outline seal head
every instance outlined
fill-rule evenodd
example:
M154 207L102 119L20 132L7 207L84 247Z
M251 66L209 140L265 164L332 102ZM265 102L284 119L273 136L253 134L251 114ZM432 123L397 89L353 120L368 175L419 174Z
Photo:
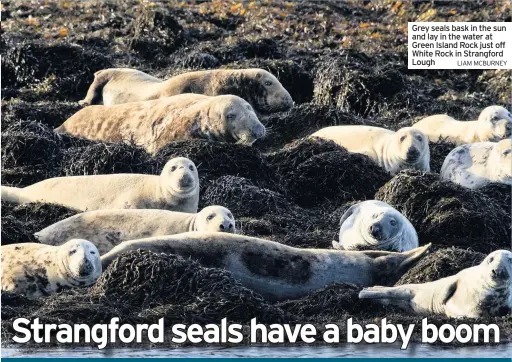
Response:
M404 164L405 168L412 168L426 171L430 171L430 159L429 140L422 131L409 127L398 130L393 136L393 140L388 147L388 157L401 164Z
M355 250L368 249L372 248L382 250L396 251L403 252L418 247L418 238L415 230L411 223L398 211L389 205L383 202L374 200L369 200L352 206L345 212L340 221L339 243L333 241L333 246L338 249Z
M165 185L170 191L172 195L178 198L189 198L198 193L197 192L199 187L199 180L197 168L193 162L187 158L183 157L177 157L168 161L163 168L161 175L165 180Z
M61 272L70 285L77 286L84 286L93 285L102 273L102 268L100 260L100 255L95 245L89 241L82 239L72 239L59 247L59 267Z
M216 232L221 232L236 233L235 222L234 218L232 214L227 208L220 206L215 205L203 208L197 215L195 222L195 231Z
M237 141L237 143L252 145L258 139L264 137L266 132L264 126L259 120L251 105L243 99L237 96L229 95L217 96L211 104L210 112L215 113L217 117L209 117L212 119L219 119L218 125L214 125L213 122L207 126L211 127L211 133L225 133L224 129L226 129L230 136ZM215 130L217 126L221 130Z
M481 112L478 121L487 125L488 137L483 138L493 142L497 142L504 139L512 137L512 114L508 110L503 107L494 105L486 108Z
M482 277L488 285L494 288L507 287L512 288L512 252L505 250L498 250L489 254L480 265L487 271L482 274Z
M257 88L256 93L252 100L259 111L266 114L276 112L289 110L293 106L294 102L288 91L284 88L276 77L267 71L260 69L249 69L248 73L252 73L259 84Z
M512 185L512 139L505 139L495 144L493 149L492 154L488 163L488 167L491 174L490 176L491 180L496 181L503 183Z

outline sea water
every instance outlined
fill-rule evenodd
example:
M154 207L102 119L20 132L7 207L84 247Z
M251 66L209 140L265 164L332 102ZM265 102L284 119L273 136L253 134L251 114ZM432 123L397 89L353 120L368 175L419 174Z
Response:
M461 358L466 357L485 358L495 357L510 358L512 354L512 344L507 344L488 346L454 347L435 346L423 344L410 344L407 350L400 350L400 345L362 345L346 344L335 347L329 346L294 346L272 347L266 346L212 347L155 348L122 348L98 350L97 348L37 348L33 349L25 348L2 348L1 357L118 357L135 357L206 358L253 357L257 358L278 357L297 358L306 357L325 358L356 357L369 358L373 357L386 358L411 357L428 358L452 357Z

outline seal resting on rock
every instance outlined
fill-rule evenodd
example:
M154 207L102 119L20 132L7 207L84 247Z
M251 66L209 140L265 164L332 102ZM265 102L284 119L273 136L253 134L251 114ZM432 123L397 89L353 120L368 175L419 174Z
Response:
M340 225L339 242L333 240L333 247L337 249L355 250L368 248L401 252L410 250L418 247L418 237L415 229L408 219L395 209L389 205L383 202L375 200L368 200L351 206L341 217Z
M420 315L445 315L449 317L465 317L476 318L502 316L510 313L512 306L512 252L504 250L499 250L491 253L479 265L465 269L455 275L423 284L411 284L394 287L387 287L377 286L363 289L359 295L359 299L373 299L387 305L393 305Z
M110 105L156 99L186 93L194 93L212 96L231 94L241 97L247 101L261 114L266 114L291 109L293 101L290 95L277 78L267 71L258 68L248 69L229 69L207 70L184 73L163 81L143 72L128 68L112 68L96 71L94 80L89 89L85 98L78 103L88 105L99 104Z
M100 255L96 247L90 241L79 239L74 239L68 241L60 246L43 245L38 243L30 243L12 244L1 247L1 268L2 272L1 281L2 291L9 291L25 295L30 298L37 298L58 292L64 287L72 287L88 286L94 284L101 274L102 270Z
M443 163L440 173L442 179L450 180L467 188L474 189L480 188L491 182L512 185L512 139L506 139L496 143L492 142L482 142L463 145L455 148L448 154Z
M83 211L105 209L161 209L193 213L197 212L199 197L199 179L196 166L190 159L179 157L170 160L166 163L160 175L128 174L94 175L61 177L51 178L23 188L1 186L1 200L21 204L32 202L43 202L57 204Z
M503 107L494 105L483 109L477 121L459 121L445 114L434 115L425 118L413 125L413 128L421 130L433 143L443 139L454 144L459 145L478 142L497 142L501 140L512 136L512 115L508 110Z
M197 138L215 141L236 142L249 145L265 135L265 127L258 119L251 105L241 98L233 95L224 95L213 97L196 94L183 94L175 96L149 101L134 102L107 106L98 105L82 108L54 131L80 137L107 142L121 142L134 143L146 148L148 152L155 153L172 141Z
M332 126L321 129L313 134L312 137L317 137L333 141L339 145L345 148L350 152L363 154L368 156L375 162L393 175L404 169L411 168L426 171L430 171L430 151L427 137L420 131L407 127L394 132L383 128L368 126L347 125L345 126Z
M235 233L235 221L231 211L221 206L209 206L204 208L197 214L184 213L153 209L125 210L97 210L78 214L58 222L34 234L42 244L59 245L72 238L83 238L89 240L95 244L102 255L123 241L155 236L172 235L192 231L224 232Z
M335 282L356 284L364 287L381 283L392 285L412 266L426 254L430 247L429 245L403 253L383 251L349 251L318 249L299 249L271 241L252 237L223 233L191 232L171 236L157 237L122 242L101 258L104 269L122 253L131 250L142 249L169 254L175 254L195 259L205 266L227 269L246 287L255 291L268 299L276 300L295 299Z

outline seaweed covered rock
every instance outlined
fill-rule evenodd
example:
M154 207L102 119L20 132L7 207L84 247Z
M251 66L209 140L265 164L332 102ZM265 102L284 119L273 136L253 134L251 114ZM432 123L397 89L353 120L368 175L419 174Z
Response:
M173 64L175 68L192 69L211 69L218 68L221 64L218 58L214 55L208 52L193 49L183 48L185 49L180 49L173 53L170 59L171 64Z
M416 228L421 243L431 242L438 244L453 245L463 247L471 247L476 250L487 253L496 249L510 246L510 217L496 201L486 196L482 192L467 189L448 181L439 180L439 175L407 170L399 173L378 191L375 196L376 199L386 202L396 208L406 216Z
M498 183L491 183L478 190L483 194L492 199L501 206L506 213L510 215L512 214L512 186L504 184Z
M177 49L185 40L185 35L182 27L168 9L153 7L149 4L142 3L139 7L130 32L133 36L131 40L130 47L133 49L145 60L157 63L166 63L168 55Z
M320 290L315 291L300 299L288 301L276 304L286 312L294 316L302 323L309 321L332 323L356 314L360 316L365 316L369 317L375 314L376 311L383 310L383 307L368 300L360 300L358 295L361 288L350 284L334 283Z
M14 243L33 242L37 241L33 234L61 220L79 213L79 211L67 208L59 205L46 203L34 203L19 205L3 201L1 204L1 235L2 245L6 245Z
M510 85L512 81L512 75L509 70L501 69L500 70L494 69L490 69L482 72L482 74L478 77L477 84L483 88L485 92L496 98L501 102L505 104L512 105L512 99L510 91Z
M2 168L12 168L22 166L31 166L46 171L50 174L52 174L61 157L62 147L61 138L50 129L41 123L28 121L29 122L21 122L12 124L1 136L2 140Z
M254 59L248 59L234 62L224 66L226 68L232 69L241 68L259 68L264 69L276 76L285 89L289 92L292 98L296 104L310 102L313 96L313 78L311 74L303 65L292 59L266 59L256 58Z
M148 251L138 250L123 254L109 265L95 285L91 289L91 293L102 295L108 300L125 300L136 306L140 306L145 309L168 304L182 305L200 312L202 322L217 323L224 317L229 321L246 322L255 317L263 323L267 322L278 323L282 320L282 311L263 300L261 296L246 288L233 278L229 272L220 269L203 267L197 262L174 255L158 254Z
M43 99L71 99L78 100L87 90L95 72L101 69L112 67L112 64L107 56L91 48L85 48L76 44L60 41L49 42L48 40L29 40L9 43L2 59L2 87L31 87Z
M11 124L4 133L2 131L2 173L7 175L7 184L21 185L26 186L45 179L53 177L62 176L61 165L64 154L67 148L79 147L92 142L87 140L65 135L54 133L52 129L41 123L34 121L19 121Z
M457 146L455 144L442 140L434 143L430 142L429 144L430 152L430 164L431 172L440 173L441 168L447 155Z
M228 143L214 142L210 142L202 140L188 140L182 141L171 142L154 156L161 167L171 158L180 156L189 158L195 163L198 169L201 182L204 186L209 181L222 176L229 175L244 177L250 180L260 187L267 187L271 189L276 189L275 174L260 152L249 146Z
M275 149L283 146L287 143L300 138L305 137L324 127L336 125L378 125L372 121L364 120L357 116L342 112L331 106L319 105L312 103L304 103L294 107L289 111L269 115L267 119L263 120L267 129L267 136L256 143L255 147L263 149Z
M87 142L88 144L78 147L73 147L63 151L61 165L63 174L67 176L91 175L123 173L160 174L161 170L156 167L156 163L145 150L141 147L120 142L120 143Z
M204 206L211 205L223 205L233 212L236 217L250 216L254 217L258 217L271 211L277 211L289 209L289 204L281 194L267 189L261 189L245 178L233 176L222 176L209 184L201 200Z
M300 206L305 207L323 206L327 208L330 204L338 206L345 202L355 200L363 200L371 198L376 191L389 180L390 176L385 170L381 168L365 155L351 153L329 141L313 139L304 139L295 142L271 156L270 162L275 166L286 194Z
M80 109L81 107L78 103L62 102L28 102L15 100L17 101L13 101L2 103L2 132L6 131L9 126L16 122L33 121L44 124L50 128L56 128Z
M325 105L333 105L345 111L363 116L367 116L373 110L377 108L384 102L399 94L405 87L404 79L398 68L399 64L387 63L374 65L372 61L364 54L355 54L348 56L342 54L336 57L328 58L320 62L316 72L314 83L314 102Z
M411 284L424 283L433 281L456 274L464 269L480 264L486 256L485 254L469 250L452 247L450 248L440 248L424 257L403 275L395 285Z

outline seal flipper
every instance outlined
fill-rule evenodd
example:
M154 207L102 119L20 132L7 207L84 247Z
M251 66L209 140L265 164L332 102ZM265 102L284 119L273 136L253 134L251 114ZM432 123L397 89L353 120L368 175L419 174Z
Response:
M112 73L113 73L111 69L106 69L98 71L94 74L94 79L89 88L85 98L77 103L81 105L93 105L102 103L102 95L104 86L110 81L112 77Z
M448 301L452 298L455 293L457 289L457 281L455 281L449 285L446 289L446 293L443 297L443 301L442 302L443 305L446 305Z
M375 300L380 303L384 305L389 305L396 306L402 309L407 310L413 310L411 303L411 301L414 297L414 293L411 289L406 286L391 287L375 286L376 287L365 288L360 291L359 295L359 299L368 299Z
M412 291L402 286L394 287L375 286L373 287L365 288L360 291L359 296L360 299L373 299L404 300L411 300L414 295Z

